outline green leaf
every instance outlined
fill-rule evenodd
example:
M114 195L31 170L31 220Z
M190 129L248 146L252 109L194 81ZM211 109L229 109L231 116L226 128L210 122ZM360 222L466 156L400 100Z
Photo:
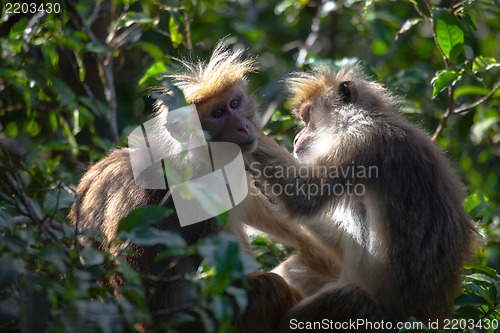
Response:
M17 137L19 133L18 125L14 122L10 122L6 125L4 133L8 136L11 137Z
M464 33L460 24L456 16L447 9L438 8L433 11L432 15L434 26L434 30L437 37L438 44L448 59L453 60L463 51Z
M171 249L181 249L186 247L187 245L185 241L179 234L165 230L159 230L152 226L145 228L135 229L129 232L123 232L118 235L118 238L122 239L126 239L132 241L132 243L148 247L156 245L164 245Z
M219 293L226 289L233 280L241 278L250 272L256 271L259 267L251 256L240 248L239 244L233 236L223 232L214 237L205 239L199 247L199 252L202 256L205 262L211 266L215 266L216 273L210 287L210 292Z
M45 332L49 322L50 308L46 290L41 287L41 281L33 274L28 276L22 292L22 302L23 314L21 317L21 326L22 332L42 333Z
M75 57L76 62L78 66L78 68L79 78L80 82L84 82L86 74L86 70L82 57L81 57L79 52L73 52L73 54Z
M402 35L408 31L414 26L421 22L423 20L419 18L413 18L415 19L410 19L406 20L397 33L395 37L395 40L398 40Z
M120 317L119 311L117 303L109 302L104 302L101 300L76 300L65 306L65 312L61 320L64 327L63 331L67 333L94 332L109 333L126 331L124 327L123 322Z
M389 47L383 40L379 39L375 39L372 43L371 48L372 53L376 56L382 56L388 52L389 51Z
M18 259L14 259L5 253L0 256L0 289L4 289L10 285L11 283L15 282L18 277L26 273L26 265L22 260Z
M484 304L484 300L480 297L476 295L468 294L461 294L455 301L456 305L461 307L469 305L478 306L480 306Z
M163 59L165 55L164 54L160 47L153 43L144 41L138 41L136 45L142 49L142 51L146 52L155 59L158 60Z
M182 17L179 13L172 11L170 11L169 27L169 31L172 44L174 48L176 48L181 44L183 40L183 36L181 32L184 29L185 25Z
M150 226L159 222L167 217L171 214L171 210L163 207L140 207L135 209L124 218L120 222L118 226L117 232L124 232L136 230L141 229L146 229Z
M76 109L73 109L73 128L72 132L75 136L76 135L81 131L80 122L80 113L78 108L74 108Z
M53 212L60 209L69 208L75 200L67 191L57 189L55 190L51 190L45 197L43 205L43 211L50 214L55 213Z
M27 134L33 137L39 134L41 130L41 126L34 118L30 120L24 125L24 127L23 131Z
M184 95L180 89L171 83L165 80L160 85L167 91L170 93L156 92L152 91L151 97L162 101L164 105L168 106L169 110L174 110L182 107L187 105ZM169 172L176 173L175 169L170 166ZM180 180L183 178L179 178L179 182Z
M464 85L457 88L454 93L454 98L456 99L463 96L468 95L487 95L490 91L490 90L484 87L478 86L468 85Z
M146 84L155 77L161 74L168 72L168 71L165 65L162 61L158 61L149 67L145 74L142 76L139 82L139 85Z
M492 268L487 266L474 264L473 263L469 263L464 266L465 269L473 271L480 272L489 276L495 280L500 280L500 275Z
M452 86L462 77L456 71L452 70L448 71L449 70L442 70L444 71L437 72L435 77L432 79L431 83L433 86L433 98L434 98L441 92L450 86Z
M484 57L480 56L475 58L472 69L475 74L485 72L491 69L492 68L500 67L500 63L497 62L495 58L489 57Z
M84 267L89 267L98 265L102 265L104 263L105 259L103 252L93 248L88 247L90 248L83 248L80 252Z
M109 112L109 107L104 103L98 99L93 99L89 97L84 96L80 96L79 98L78 96L78 101L92 111L93 114L97 116L102 117L106 116Z
M152 23L156 24L158 21L157 19L153 19L142 14L143 13L135 12L126 12L125 14L121 16L117 23L116 27L116 31L122 28L131 26L133 24L145 24Z
M61 125L63 132L64 136L66 137L71 148L71 152L75 157L78 153L79 147L75 137L72 132L65 118L61 115L59 117L59 124Z

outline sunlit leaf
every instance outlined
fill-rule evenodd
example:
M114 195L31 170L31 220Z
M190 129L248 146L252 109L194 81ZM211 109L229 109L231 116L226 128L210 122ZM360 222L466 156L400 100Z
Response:
M478 86L467 85L463 85L459 87L454 91L454 98L458 98L467 95L483 95L483 96L488 94L490 90L484 87Z
M460 24L456 16L447 9L438 8L433 11L432 16L434 24L434 30L436 34L439 45L447 58L453 60L463 51L464 33Z
M71 152L75 157L78 153L79 147L75 137L69 125L66 120L63 116L59 116L59 123L62 127L63 131L63 133L67 139L71 147Z
M23 128L23 132L31 136L35 136L39 134L41 130L41 127L39 123L33 118L26 123Z
M116 30L127 27L131 26L133 24L138 24L155 23L157 20L154 19L144 15L144 14L137 12L126 12L125 14L121 16L119 20L117 21Z
M433 98L434 98L441 92L450 86L454 85L461 77L456 71L450 70L446 70L436 73L436 76L432 79L431 83L433 86Z
M169 29L170 37L173 47L176 48L182 43L183 39L183 37L182 32L185 26L182 16L179 13L172 11L170 13L169 25Z
M162 61L158 61L149 67L145 73L141 78L139 82L140 86L141 85L152 81L150 80L156 77L160 74L164 74L167 72L167 68L163 62Z
M372 43L371 47L372 53L376 56L382 56L388 52L389 48L389 47L383 40L379 39L375 39Z
M478 73L486 72L492 68L496 68L500 67L500 63L497 62L495 58L489 57L485 57L479 56L474 59L473 68L473 72L477 74Z
M18 125L14 122L9 122L6 126L4 132L7 136L12 137L17 137L19 133Z
M414 26L421 22L422 20L418 18L413 18L415 19L410 19L406 20L404 24L402 25L400 29L397 33L395 37L395 40L398 40L402 35L408 31Z
M79 77L80 82L83 82L85 79L86 73L86 69L84 65L83 61L79 53L78 52L74 52L75 59L77 63L78 67L78 71Z

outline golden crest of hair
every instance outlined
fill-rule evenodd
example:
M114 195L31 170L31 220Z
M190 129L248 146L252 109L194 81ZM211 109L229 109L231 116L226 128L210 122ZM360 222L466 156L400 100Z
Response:
M241 59L244 50L231 51L220 41L216 46L210 59L208 64L202 61L194 62L178 59L185 68L184 72L166 76L173 79L173 83L182 91L188 104L197 103L220 93L234 84L240 82L247 85L247 74L251 72L256 72L258 68L256 60L252 58Z
M330 89L343 81L354 80L359 70L358 68L346 67L341 69L338 73L334 73L332 70L325 66L319 66L307 72L296 72L289 75L285 80L289 94L289 101L295 111L301 104Z

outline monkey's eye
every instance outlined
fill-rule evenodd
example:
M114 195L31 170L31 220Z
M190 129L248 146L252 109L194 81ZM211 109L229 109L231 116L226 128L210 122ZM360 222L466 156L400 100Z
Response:
M230 107L233 109L237 108L238 106L239 108L240 103L239 99L236 98L234 99L230 102Z
M219 108L220 109L216 109L212 112L212 116L215 118L219 118L224 114L224 110Z

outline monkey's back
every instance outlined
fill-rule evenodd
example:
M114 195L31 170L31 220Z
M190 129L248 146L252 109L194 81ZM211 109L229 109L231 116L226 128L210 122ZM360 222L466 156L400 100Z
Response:
M377 183L379 193L383 193L387 223L389 223L387 240L390 244L389 249L391 283L395 292L391 296L397 299L394 304L399 305L400 309L391 309L404 315L411 315L421 319L442 317L448 315L459 285L464 262L469 260L478 242L477 226L468 217L462 206L465 195L463 187L454 172L450 163L439 148L421 130L404 118L395 118L394 130L385 131L379 137L380 178Z
M128 149L117 149L112 151L105 157L89 168L80 181L77 191L77 202L71 207L70 218L77 225L79 230L89 229L98 231L104 234L105 238L102 242L86 237L81 237L80 242L83 246L87 246L108 249L107 243L114 239L119 221L130 213L134 208L150 205L157 205L169 190L150 190L139 187L134 180ZM134 246L135 255L127 255L126 260L140 275L146 290L154 287L155 291L150 297L149 305L152 312L177 306L188 301L182 278L183 274L195 272L200 262L200 258L195 256L181 258L177 257L171 257L161 261L156 261L155 257L164 248L159 246L147 247L140 247ZM174 212L164 220L159 223L156 227L163 230L169 230L180 234L191 245L206 236L221 231L218 222L213 219L181 228L171 200L164 206L171 208ZM159 283L150 277L162 275Z

